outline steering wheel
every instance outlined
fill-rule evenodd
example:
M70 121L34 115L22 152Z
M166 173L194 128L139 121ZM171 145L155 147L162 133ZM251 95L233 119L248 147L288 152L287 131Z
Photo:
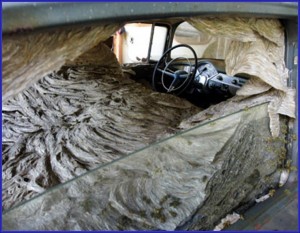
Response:
M167 50L162 56L157 63L154 69L152 79L152 86L155 91L158 91L170 93L177 95L179 95L184 92L193 80L197 69L197 57L196 53L192 47L188 45L184 44L180 44L172 47ZM190 59L184 57L177 57L168 61L167 60L170 56L171 51L181 47L185 47L192 51L194 58ZM186 70L174 68L179 65L183 65ZM186 61L185 63L182 63L182 59ZM192 64L191 60L195 60ZM160 73L161 75L157 74ZM180 62L177 61L180 60Z

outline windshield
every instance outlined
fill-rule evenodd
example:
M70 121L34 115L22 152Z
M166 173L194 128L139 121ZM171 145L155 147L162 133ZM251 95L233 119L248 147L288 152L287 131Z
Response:
M230 40L223 37L215 37L208 34L204 32L200 31L187 22L182 22L176 29L172 45L173 46L180 44L188 44L194 49L196 53L198 58L203 58L220 59L224 60L227 51L230 43ZM184 48L180 48L171 52L171 58L182 57L189 58L193 58L190 52Z

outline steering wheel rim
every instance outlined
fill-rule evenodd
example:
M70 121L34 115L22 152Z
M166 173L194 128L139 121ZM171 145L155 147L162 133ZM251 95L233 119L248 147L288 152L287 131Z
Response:
M157 71L160 71L162 74L161 80L162 84L161 87L163 87L164 91L164 92L171 93L178 95L182 94L190 85L193 80L195 76L198 64L197 61L197 57L196 53L192 47L186 44L179 44L168 49L161 57L157 63L154 69L152 79L152 86L155 91L159 91L159 89L157 77ZM183 71L184 70L178 70L173 73L174 78L173 76L173 81L167 89L164 84L163 79L164 74L168 73L169 76L173 75L171 73L166 71L166 70L171 63L177 59L183 57L177 57L171 60L170 62L166 63L166 58L168 58L168 54L173 50L180 47L185 47L192 51L194 58L194 64L195 68L190 72L187 75L187 76L183 82L179 85L180 86L175 88L175 87L171 90L172 85L180 75ZM159 65L160 66L162 62L165 62L164 69L159 69ZM192 67L191 63L189 62L190 64L190 68ZM189 58L184 58L186 59L189 61Z

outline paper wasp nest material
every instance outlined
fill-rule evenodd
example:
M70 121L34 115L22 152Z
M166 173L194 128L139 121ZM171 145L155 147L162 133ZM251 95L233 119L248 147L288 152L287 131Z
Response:
M217 17L205 18L195 17L188 20L194 27L201 31L217 37L223 37L231 40L231 43L224 55L226 67L226 73L229 75L246 74L250 76L250 81L243 86L237 93L237 96L243 96L249 103L249 96L257 103L258 98L256 98L258 94L265 94L266 100L271 101L269 106L270 128L273 136L279 136L279 114L285 115L295 119L295 90L291 89L287 87L288 70L285 66L284 57L284 30L279 20L273 19L244 18L236 17ZM231 102L238 99L236 102L237 106L241 98L236 97L227 101ZM197 116L193 116L193 120L203 117L204 111ZM212 106L213 110L219 106ZM211 115L214 112L208 109ZM260 100L265 101L260 95ZM270 99L270 93L274 98ZM221 105L226 105L226 103L221 103ZM273 92L267 92L272 89Z
M278 170L279 163L279 156L276 150L282 146L282 142L272 144L266 143L266 139L270 138L271 134L268 127L269 121L266 104L252 108L248 111L242 111L203 125L144 149L84 175L63 185L59 186L28 202L5 213L3 217L3 229L57 230L61 229L70 230L180 230L186 229L195 230L204 230L213 229L220 220L243 203L254 202L259 195L278 183L280 174ZM50 144L55 144L52 139ZM86 146L92 145L88 142ZM74 135L70 130L69 134Z
M101 164L105 164L143 147L168 133L174 133L173 129L185 118L194 114L201 110L183 99L168 94L156 93L138 83L123 76L121 68L115 56L107 46L101 43L73 61L68 63L59 71L47 75L14 97L9 99L3 106L2 116L3 120L2 156L3 162L3 208L6 209L36 195L57 184L65 182Z
M78 31L73 36L83 37L76 42L64 40L60 56L56 60L50 50L42 50L30 59L32 70L24 70L24 80L16 90L24 90L12 98L13 83L21 81L20 74L11 67L14 63L5 63L5 92L8 97L3 106L3 208L6 210L47 190L44 194L3 214L3 229L78 230L118 230L149 229L178 230L182 229L211 230L224 217L244 204L253 202L271 187L275 187L280 179L279 167L283 166L284 156L284 136L279 126L278 113L293 117L293 95L284 84L286 73L283 61L282 29L276 20L268 22L268 27L274 27L275 36L260 29L265 24L263 20L233 18L225 20L192 18L191 22L199 29L205 28L214 35L230 35L233 40L225 59L228 75L244 72L252 76L251 81L242 88L237 96L203 111L184 100L171 95L156 93L125 77L113 53L102 44L97 44L112 32L101 34L101 28L93 46L77 47L90 39L87 33ZM227 116L161 142L111 164L107 164L177 131L221 116ZM276 67L269 70L259 64L248 64L248 58L253 58L256 45L265 50L262 59ZM106 166L70 182L65 183L97 166L106 164ZM45 45L47 40L27 40L28 44L35 41L37 49ZM19 57L15 51L4 48L5 57ZM35 53L33 44L28 46L27 54ZM31 78L37 81L25 88ZM273 140L271 132L280 136ZM70 50L75 50L73 55L67 55ZM242 108L246 110L231 115ZM58 71L45 74L52 69ZM71 60L65 64L65 57ZM34 59L41 56L46 59ZM270 101L268 105L259 105ZM16 64L24 64L17 60ZM270 75L275 75L271 81Z
M96 45L100 42L106 39L116 31L121 26L111 24L110 25L96 26L67 29L54 29L46 31L26 32L22 34L18 33L8 34L3 35L2 48L2 95L3 101L6 101L8 98L21 91L35 82L45 75L57 70L68 60L72 60Z

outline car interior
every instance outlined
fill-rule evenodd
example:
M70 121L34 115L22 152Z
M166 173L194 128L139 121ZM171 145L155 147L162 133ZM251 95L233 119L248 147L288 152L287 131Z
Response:
M7 230L293 230L298 229L298 209L296 205L298 199L297 114L298 35L297 6L292 4L266 3L244 3L234 4L218 3L219 8L209 3L137 3L133 4L125 3L17 3L3 5L2 58L2 229Z

